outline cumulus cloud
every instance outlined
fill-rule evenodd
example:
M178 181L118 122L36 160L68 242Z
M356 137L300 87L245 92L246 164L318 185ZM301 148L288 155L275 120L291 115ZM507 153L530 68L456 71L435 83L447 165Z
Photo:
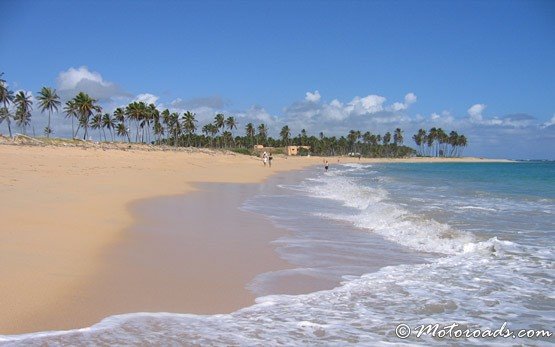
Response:
M57 78L57 88L62 98L68 99L80 92L88 93L93 98L105 101L120 96L130 96L130 94L125 92L118 86L114 83L107 81L97 72L91 71L85 66L77 68L72 67L65 71L60 72Z
M314 102L314 103L318 102L321 98L321 96L318 90L317 89L314 93L308 92L306 92L305 99L306 101L310 102Z
M476 121L477 122L482 121L483 117L482 118L482 113L485 109L487 106L484 104L474 104L474 105L470 107L467 111L469 116L472 121Z
M411 93L406 94L404 98L404 102L396 102L391 105L389 109L395 112L404 110L408 109L409 106L417 101L417 98L415 94L411 92Z
M159 98L159 97L149 93L145 93L137 95L134 101L139 102L143 102L148 105L149 104L156 104Z

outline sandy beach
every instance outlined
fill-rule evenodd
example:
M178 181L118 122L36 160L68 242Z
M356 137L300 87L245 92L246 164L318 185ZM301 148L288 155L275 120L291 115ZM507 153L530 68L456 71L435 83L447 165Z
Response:
M301 169L308 166L322 164L321 157L276 157L272 169L264 167L258 158L223 152L197 151L146 150L139 146L124 150L79 147L31 146L0 145L0 274L2 281L0 288L0 334L14 334L37 331L68 329L88 326L111 314L141 311L162 311L208 313L228 312L252 303L254 297L244 287L257 273L287 267L287 263L275 254L269 242L284 232L276 229L263 235L256 232L259 223L269 223L254 217L230 221L228 233L224 235L215 224L195 222L186 223L185 233L177 238L163 227L176 224L170 220L158 221L157 228L162 227L167 234L157 237L140 229L154 223L152 214L141 212L142 201L166 197L165 204L172 207L171 200L188 193L198 194L196 183L258 183L278 172ZM207 205L189 205L190 212L225 219L227 211L214 212L209 209L219 199L217 194L203 198ZM478 158L446 159L415 158L395 160L404 162L463 161L486 161ZM365 162L391 162L391 159L361 159ZM231 194L236 204L242 195L238 192ZM340 162L360 161L341 157ZM183 271L175 267L176 260L182 264ZM337 163L338 158L328 158L331 164Z

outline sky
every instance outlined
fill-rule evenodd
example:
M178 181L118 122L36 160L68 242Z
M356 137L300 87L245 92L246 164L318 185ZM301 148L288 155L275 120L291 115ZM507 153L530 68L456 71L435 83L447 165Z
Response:
M496 158L531 159L555 159L555 1L141 1L23 1L0 0L0 68L11 89L37 93L43 85L55 88L65 101L82 90L96 97L107 112L135 100L147 101L176 112L194 111L201 125L212 120L216 112L236 116L242 129L249 122L266 124L274 137L282 127L287 123L295 135L305 128L309 134L344 135L351 129L383 134L398 127L404 130L406 144L414 146L411 136L420 128L441 127L448 132L454 130L469 137L469 146L463 154ZM61 113L53 116L54 136L70 136L71 126ZM32 123L39 134L47 121L35 104ZM0 133L7 133L6 124L0 124Z

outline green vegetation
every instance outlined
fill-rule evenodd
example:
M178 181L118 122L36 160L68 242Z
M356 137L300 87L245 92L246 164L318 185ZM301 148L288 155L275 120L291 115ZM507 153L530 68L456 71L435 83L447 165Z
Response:
M418 154L422 156L451 157L460 157L464 148L467 146L467 139L464 135L460 135L455 131L451 131L448 136L443 129L433 127L427 133L425 129L421 129L412 137L418 147Z
M265 124L245 124L243 136L233 134L239 125L235 117L222 114L215 115L213 122L203 125L200 129L201 134L196 133L198 129L196 115L189 111L182 114L165 109L161 111L153 104L147 104L143 102L131 102L125 107L117 108L111 113L103 113L98 101L81 91L73 98L65 102L63 109L65 116L71 120L73 139L82 136L83 140L90 138L89 129L96 131L100 140L108 141L107 132L113 142L117 139L129 142L144 143L182 147L221 148L248 155L257 154L252 149L257 144L273 148L271 153L278 154L284 153L283 148L290 145L310 146L310 150L299 148L299 155L319 155L323 156L344 155L370 157L405 157L417 155L426 156L460 156L467 143L466 137L453 131L448 135L440 128L433 128L428 131L421 129L412 137L418 147L418 151L404 145L403 131L398 127L392 133L374 134L369 131L351 130L346 136L336 137L327 137L321 132L318 137L311 135L304 129L295 137L291 137L291 129L286 125L281 128L278 140L268 136L269 130ZM12 136L11 120L14 120L24 134L31 121L32 99L30 94L20 91L14 95L0 75L0 124L5 121L11 138ZM48 110L48 124L43 131L48 138L53 132L50 122L52 112L58 112L61 105L60 99L55 90L44 86L37 96L39 108L43 113Z

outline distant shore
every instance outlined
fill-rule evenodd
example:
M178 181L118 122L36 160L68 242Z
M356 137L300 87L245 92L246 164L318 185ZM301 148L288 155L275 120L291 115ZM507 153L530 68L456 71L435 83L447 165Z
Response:
M333 164L351 162L376 163L404 162L409 163L448 162L496 162L507 161L476 158L421 158L391 159L299 157L275 156L272 168L264 167L258 158L224 151L163 147L121 143L117 144L84 142L74 145L63 144L25 143L16 145L0 141L0 221L0 274L3 283L0 287L0 334L13 334L38 331L66 329L87 326L104 317L103 312L110 313L110 301L91 297L85 288L91 288L93 282L97 284L99 274L109 277L106 266L109 261L108 253L133 238L128 228L139 222L129 207L138 201L151 198L176 196L194 191L197 182L228 183L258 183L277 172L301 169L313 165L321 165L324 159ZM263 247L271 239L263 238L252 245L260 254L261 266L253 268L239 262L231 269L237 276L229 280L241 284L255 272L268 270L284 264L274 253L271 247ZM211 302L221 292L211 284L191 281L191 295L181 298L192 302ZM128 270L145 281L157 281L138 265L131 262ZM219 267L230 266L230 256L223 252L211 264L217 272ZM146 308L163 310L166 306L156 305L157 296L152 293L139 293L150 305ZM205 312L215 312L233 309L235 304L224 303ZM237 231L237 238L251 238L253 234ZM94 314L86 315L87 307L97 307ZM70 312L83 311L82 315L72 316ZM193 257L189 262L196 265L198 260ZM202 299L193 296L201 294L207 296ZM115 293L115 297L125 297L120 293ZM232 242L249 242L241 239Z

